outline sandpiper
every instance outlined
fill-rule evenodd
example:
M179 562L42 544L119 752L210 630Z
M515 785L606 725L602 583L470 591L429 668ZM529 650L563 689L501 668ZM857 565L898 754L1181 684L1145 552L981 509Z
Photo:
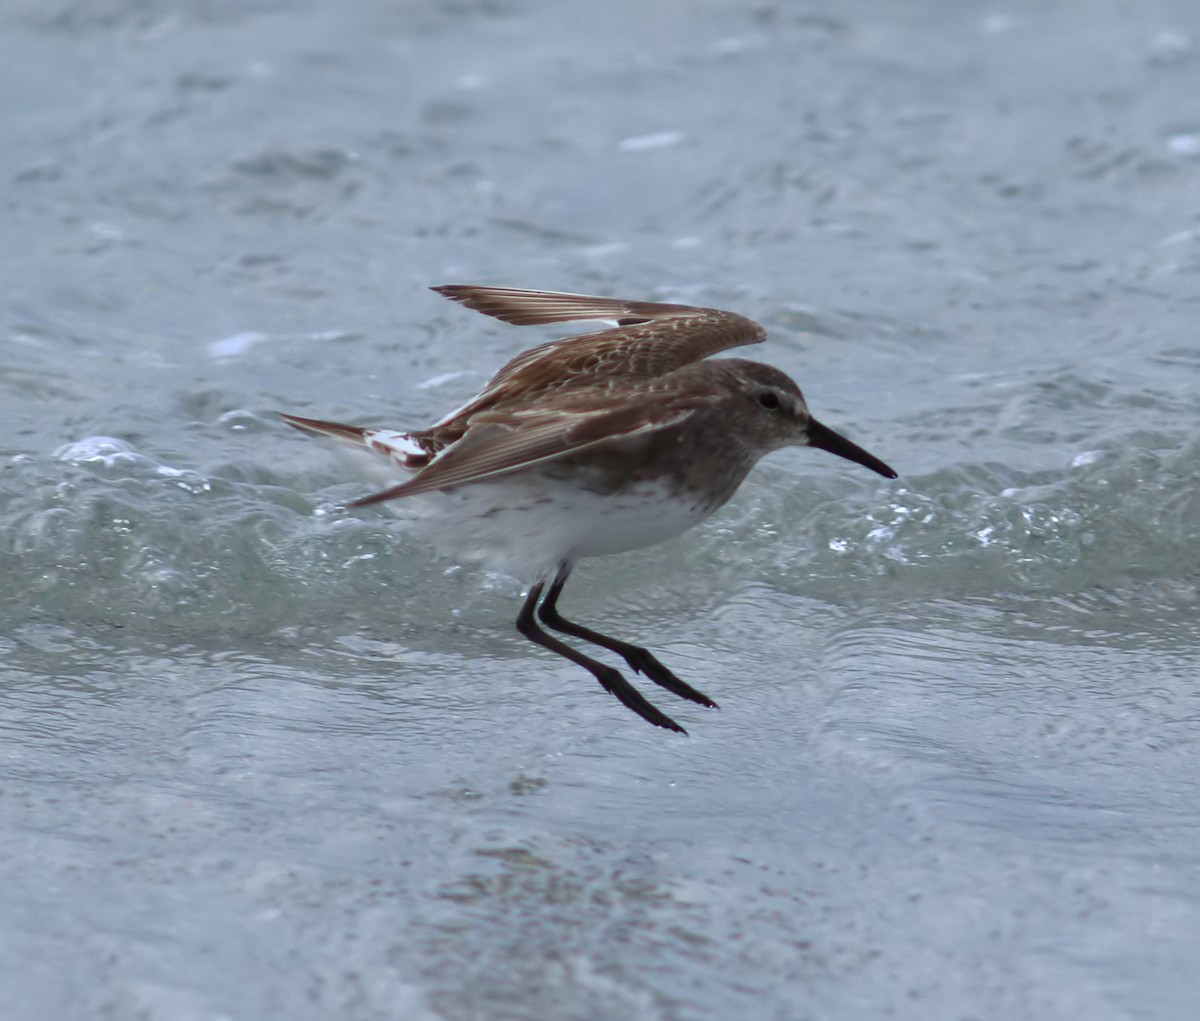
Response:
M610 694L653 725L686 734L686 730L650 702L616 669L572 647L539 625L619 654L631 669L676 695L710 708L717 703L680 679L646 649L565 619L557 608L563 588L579 559L647 547L689 529L723 506L762 456L785 446L813 446L856 462L890 479L897 475L889 466L813 418L797 385L777 368L739 358L706 359L715 353L764 340L765 329L741 315L716 309L554 292L468 285L444 285L432 289L472 309L518 326L605 319L615 327L546 343L522 352L501 368L477 396L430 427L406 432L348 425L283 414L284 421L298 429L365 447L412 475L403 482L349 504L360 507L423 494L437 502L434 516L439 534L464 551L497 559L532 582L515 624L523 636L588 670Z

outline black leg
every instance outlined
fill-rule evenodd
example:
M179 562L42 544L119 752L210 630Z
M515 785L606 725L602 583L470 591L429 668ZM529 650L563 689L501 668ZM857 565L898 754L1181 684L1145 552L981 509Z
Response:
M618 653L624 658L631 668L674 694L708 707L717 708L716 702L678 678L653 655L647 649L595 631L564 618L558 613L557 602L570 572L570 568L562 568L554 579L538 612L540 619L553 629Z
M627 707L652 724L670 730L686 734L683 728L649 702L616 670L575 650L539 627L535 619L535 609L542 592L544 582L537 582L530 590L516 621L517 630L525 637L591 672L605 689Z

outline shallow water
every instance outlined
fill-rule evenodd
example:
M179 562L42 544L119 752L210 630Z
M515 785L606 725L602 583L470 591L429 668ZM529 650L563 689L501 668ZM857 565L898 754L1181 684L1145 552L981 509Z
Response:
M3 23L5 323L0 381L0 699L0 998L10 1019L121 1018L1173 1018L1191 1015L1199 992L1200 498L1200 121L1200 14L1190 0L990 7L940 0L799 7L701 2L562 7L548 3L105 3L9 4ZM513 632L519 585L442 559L399 516L336 509L375 483L275 420L273 409L396 426L424 424L463 400L512 352L551 335L474 317L423 288L460 280L728 306L767 324L772 337L752 354L794 374L817 414L901 471L895 484L808 450L770 457L722 514L678 541L582 566L563 604L574 616L643 642L723 707L718 713L652 693L692 734L684 739L645 726L576 669L531 647Z

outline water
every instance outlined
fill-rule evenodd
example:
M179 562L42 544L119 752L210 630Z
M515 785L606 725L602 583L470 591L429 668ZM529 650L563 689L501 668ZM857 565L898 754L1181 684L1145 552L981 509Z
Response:
M549 3L104 3L10 3L3 17L5 312L0 409L0 694L0 993L7 1019L578 1018L582 1019L1179 1018L1194 1012L1200 932L1199 720L1200 154L1200 16L1191 0L1051 5L862 0L823 8L705 2L563 6ZM764 321L772 338L754 353L797 376L817 414L900 470L895 484L813 451L772 456L722 515L677 542L582 566L563 607L579 619L647 643L681 676L722 702L720 713L653 695L692 732L685 740L644 726L580 671L529 646L512 631L519 586L442 559L399 519L334 509L374 484L273 418L274 409L397 426L423 424L456 405L514 351L550 336L473 317L423 288L462 280L717 304Z

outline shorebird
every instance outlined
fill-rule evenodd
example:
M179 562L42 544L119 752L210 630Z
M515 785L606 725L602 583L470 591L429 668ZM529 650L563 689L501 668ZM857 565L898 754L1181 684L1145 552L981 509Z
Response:
M495 374L477 396L430 427L407 432L342 424L283 413L283 421L305 432L334 438L377 453L411 477L390 488L351 502L354 508L422 495L436 502L432 517L440 537L467 554L497 560L532 583L516 620L517 630L529 640L588 670L610 694L651 724L685 734L683 727L647 700L620 671L574 648L541 626L616 653L636 672L676 695L710 708L717 703L679 678L645 648L569 621L559 612L558 600L579 559L624 552L652 545L691 528L724 505L762 455L786 446L812 446L858 463L889 479L897 475L888 465L813 418L796 383L773 366L736 358L706 359L719 352L765 340L764 328L739 314L716 309L554 292L468 285L444 285L432 289L465 306L517 326L606 319L616 326L539 345L516 355Z

